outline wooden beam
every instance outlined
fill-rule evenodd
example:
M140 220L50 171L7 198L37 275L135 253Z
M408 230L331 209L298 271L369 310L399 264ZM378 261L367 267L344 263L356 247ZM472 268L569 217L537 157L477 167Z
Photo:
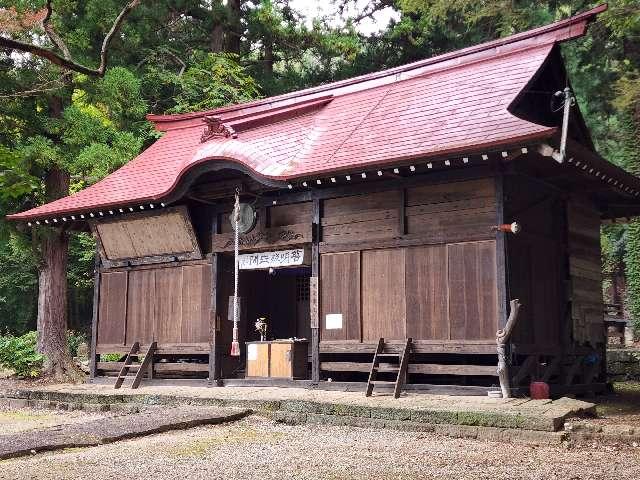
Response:
M96 375L97 351L97 339L98 333L97 331L99 318L100 286L100 280L101 276L100 269L100 255L99 251L96 251L94 263L94 282L93 307L91 333L91 339L89 363L90 374L89 381L92 382Z
M209 385L217 384L219 377L220 367L218 359L219 348L217 344L217 340L218 334L217 330L218 320L218 289L217 287L220 282L222 269L221 263L222 257L220 253L213 253L211 259L211 311L209 328L210 334L210 346L208 372L208 379ZM217 214L213 216L212 227L212 234L216 234L220 231L219 218Z
M321 233L320 220L322 216L321 211L321 201L317 198L313 200L312 213L312 221L313 225L312 238L312 278L310 282L310 301L311 343L312 382L317 383L320 379L320 355L319 342L320 344L319 315L320 281L319 282L320 260L319 243L321 239Z
M506 233L499 230L496 233L496 256L498 307L497 313L498 315L498 328L503 330L507 321L507 301L508 297L507 270L507 255L506 251L507 245ZM504 210L504 176L500 172L495 178L496 216L496 225L501 225L505 223Z
M479 342L469 341L445 341L413 340L413 352L429 354L442 353L480 355L496 355L496 346L495 342L480 341ZM377 343L353 341L320 341L320 354L373 354L376 348ZM386 350L390 353L398 353L403 349L404 341L385 341Z

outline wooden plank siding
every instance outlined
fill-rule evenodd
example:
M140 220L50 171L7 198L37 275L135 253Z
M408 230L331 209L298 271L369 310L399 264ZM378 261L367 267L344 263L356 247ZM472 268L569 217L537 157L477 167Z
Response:
M495 342L497 323L497 275L495 234L491 229L496 219L495 179L488 178L444 184L412 187L401 190L325 200L322 221L322 239L325 253L321 254L321 341L325 345L341 342L375 342L382 336L386 340L398 340L410 337L417 341L423 340ZM325 325L327 314L343 314L343 328L326 330ZM395 242L387 248L376 248L379 238ZM403 246L402 240L412 238L420 240ZM340 253L340 245L351 250Z
M602 276L600 236L600 217L596 209L584 199L572 199L567 205L569 262L571 311L571 316L573 324L573 340L581 344L590 343L592 348L605 343L605 331L603 319Z
M106 271L101 273L99 314L98 319L98 350L103 350L104 346L127 346L137 341L144 345L156 341L159 345L204 344L210 342L211 274L211 263L200 263L194 264L184 263L178 266L157 268L144 268L114 271Z
M360 252L345 252L347 253L326 254L321 257L321 280L323 284L321 291L321 338L325 340L361 340L361 315L360 311L361 303L360 299L361 291L360 283L361 279ZM326 329L326 314L342 314L342 329Z

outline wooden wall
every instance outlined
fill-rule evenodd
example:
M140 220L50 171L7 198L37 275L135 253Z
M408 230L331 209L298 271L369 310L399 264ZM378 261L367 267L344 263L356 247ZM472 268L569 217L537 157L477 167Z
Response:
M604 344L605 340L605 333L603 312L601 251L600 242L600 216L592 204L581 198L574 198L568 202L567 209L568 237L570 280L571 315L573 330L573 340L580 344L589 344L593 347Z
M517 298L521 301L520 317L513 336L513 342L520 349L543 351L557 348L566 341L565 316L566 312L565 285L567 277L565 251L565 200L559 197L558 192L525 177L510 176L505 179L505 215L508 222L516 221L522 225L522 231L519 235L507 235L507 253L508 295L512 298Z
M160 345L208 345L209 335L211 296L211 264L203 262L191 262L176 266L154 267L138 267L134 269L103 271L101 275L97 342L99 351L113 351L126 350L135 340L145 345L155 340ZM108 350L117 345L120 350Z
M343 340L373 342L382 337L389 340L398 340L410 337L416 340L494 340L497 327L497 306L495 240L484 241L371 250L340 253L329 253L321 255L321 340L326 341ZM327 329L327 315L342 314L342 329Z
M415 340L494 340L497 327L497 274L495 233L491 229L496 219L494 178L425 186L324 200L322 207L320 303L321 341L342 341L375 342L381 337L390 340L411 337ZM327 315L342 314L342 328L327 328Z

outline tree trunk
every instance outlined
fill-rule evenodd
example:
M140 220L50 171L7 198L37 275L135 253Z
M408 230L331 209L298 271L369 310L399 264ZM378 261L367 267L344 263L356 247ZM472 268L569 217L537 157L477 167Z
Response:
M240 54L241 46L241 39L243 31L241 20L242 11L241 13L242 0L228 0L227 6L228 10L228 22L226 40L226 51L237 54Z
M210 40L210 49L212 53L221 53L224 49L224 30L222 22L218 21L214 26L211 33Z
M67 293L68 234L61 228L44 228L40 231L39 242L40 252L37 326L38 336L38 351L46 357L44 364L44 376L55 381L80 381L85 377L74 362L70 355L66 338L68 309ZM57 167L53 167L45 176L45 198L47 202L69 195L70 174ZM62 113L62 98L55 97L50 100L50 115L55 118L60 118Z

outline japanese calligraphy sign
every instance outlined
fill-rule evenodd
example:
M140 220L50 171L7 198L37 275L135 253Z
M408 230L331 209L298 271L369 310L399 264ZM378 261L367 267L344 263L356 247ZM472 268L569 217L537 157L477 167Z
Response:
M265 269L303 265L305 249L295 249L293 250L285 250L269 252L264 252L248 254L243 254L238 256L239 266L239 270Z

